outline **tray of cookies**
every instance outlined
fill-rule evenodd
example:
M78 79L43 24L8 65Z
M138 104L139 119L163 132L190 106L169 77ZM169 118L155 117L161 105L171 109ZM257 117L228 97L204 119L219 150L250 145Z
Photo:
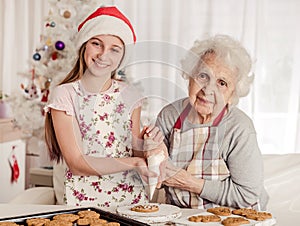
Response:
M97 226L101 225L118 226L130 226L134 225L139 226L149 226L148 224L116 214L109 212L97 208L85 207L71 209L55 211L51 212L45 212L15 217L1 218L0 221L0 226L16 226L20 225L27 226Z
M271 213L267 212L263 212L252 209L243 208L239 209L233 209L226 207L213 207L215 208L210 208L205 211L199 212L199 214L193 214L193 215L181 218L175 221L176 223L186 225L196 225L200 226L202 225L221 226L219 225L234 226L240 225L247 226L271 226L276 224L276 220L273 217Z

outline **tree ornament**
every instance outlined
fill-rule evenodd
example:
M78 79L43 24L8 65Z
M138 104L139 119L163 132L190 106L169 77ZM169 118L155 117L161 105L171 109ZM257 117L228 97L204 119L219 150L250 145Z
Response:
M48 100L48 97L50 92L49 90L51 82L52 81L51 78L49 78L45 81L44 86L44 87L45 88L41 89L42 95L41 102L45 102L45 104Z
M57 41L55 44L55 48L58 50L62 50L66 47L65 46L64 42L60 41Z
M49 47L50 46L44 45L43 48L44 51L47 51Z
M52 53L51 58L52 60L56 60L58 57L57 52L56 51Z
M45 26L47 27L51 26L49 27L55 27L56 25L54 21L50 22L52 23L47 22Z
M47 103L50 91L50 85L52 80L51 78L47 78L47 79L44 84L44 86L41 90L42 95L41 102L41 111L42 115L45 115L44 107L46 104Z
M38 52L33 55L33 58L35 61L39 61L41 58L41 56Z
M10 165L12 174L11 177L11 183L16 182L17 182L20 175L20 171L17 158L15 152L15 150L16 146L12 146L12 150L10 154L9 159L8 158Z
M26 94L27 99L35 99L39 97L37 87L34 82L35 76L35 69L33 69L31 70L32 74L31 83L26 87L22 84L21 83L21 88L25 90L24 91Z
M71 16L71 12L67 10L65 10L63 14L63 16L64 18L69 19Z
M46 43L47 46L51 46L52 44L51 38L47 38Z

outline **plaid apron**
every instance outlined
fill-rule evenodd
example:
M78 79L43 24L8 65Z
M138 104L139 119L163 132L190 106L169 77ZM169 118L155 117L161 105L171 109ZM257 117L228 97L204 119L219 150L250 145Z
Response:
M211 126L190 129L184 132L181 129L183 123L190 111L192 105L188 104L178 118L173 128L171 136L171 144L169 154L173 165L186 170L191 173L194 177L209 180L222 180L228 177L230 173L219 151L220 142L218 142L218 130L217 126L222 119L225 113L226 107L225 107L213 122ZM204 209L216 206L210 201L200 198L197 194L171 187L166 188L166 190L169 202L178 206L189 208L193 208Z

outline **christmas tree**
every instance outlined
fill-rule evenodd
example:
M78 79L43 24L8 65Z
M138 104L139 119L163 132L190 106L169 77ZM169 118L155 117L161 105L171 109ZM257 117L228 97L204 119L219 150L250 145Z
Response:
M52 88L62 80L72 68L76 57L75 46L75 37L78 25L88 15L98 7L109 4L110 1L96 0L49 0L49 13L46 17L44 23L44 33L40 35L40 44L33 53L32 59L29 60L30 68L28 72L20 73L25 83L20 84L20 92L11 96L10 100L12 112L17 124L25 134L27 138L27 144L37 146L40 150L40 145L44 145L44 115L43 108L47 101Z

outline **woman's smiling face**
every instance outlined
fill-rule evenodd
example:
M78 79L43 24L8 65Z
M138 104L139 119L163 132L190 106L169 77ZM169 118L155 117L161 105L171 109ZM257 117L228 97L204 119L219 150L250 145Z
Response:
M92 38L88 41L86 45L86 49L84 55L84 59L89 70L96 76L111 74L119 66L124 54L124 46L122 41L118 37L111 35L99 35Z
M208 53L202 57L202 61L196 71L189 79L189 99L191 104L199 115L205 121L210 120L213 116L217 116L226 104L230 103L230 99L235 91L236 81L236 73L227 66L219 59L218 59L214 53Z

